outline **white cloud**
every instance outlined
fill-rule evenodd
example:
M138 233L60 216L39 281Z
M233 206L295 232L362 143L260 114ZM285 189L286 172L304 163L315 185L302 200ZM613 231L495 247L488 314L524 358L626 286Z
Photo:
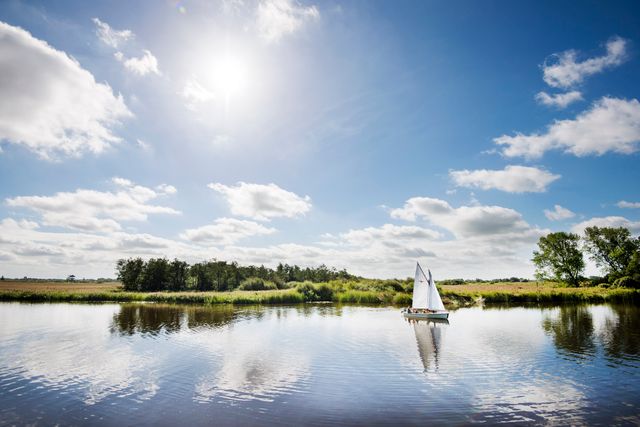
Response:
M185 99L187 108L195 110L199 105L215 99L214 93L199 83L196 79L193 78L187 81L183 89L179 94Z
M258 4L257 15L257 27L260 35L266 42L276 42L286 35L291 34L299 30L308 21L316 20L320 17L320 13L315 5L307 7L300 5L294 0L263 0Z
M520 238L529 239L534 238L539 234L539 230L531 228L517 211L499 206L462 206L458 208L454 208L445 201L426 197L415 197L408 200L403 207L391 210L391 217L413 221L420 218L449 231L459 238L498 236L510 235L514 238Z
M133 116L120 95L115 96L108 84L96 83L92 74L82 68L77 61L50 46L46 42L36 39L23 29L0 22L0 120L0 140L24 146L44 158L54 158L59 154L77 156L85 152L100 153L122 140L113 134L111 129L124 119Z
M380 227L369 227L362 229L351 230L340 235L340 237L350 243L361 244L366 244L383 241L388 242L402 242L414 240L435 240L443 237L442 233L434 230L416 226L401 226L390 224L385 224Z
M390 213L391 217L394 218L410 221L415 221L419 216L434 215L442 215L450 213L453 209L448 202L439 199L424 197L415 197L407 200L403 208L392 209Z
M116 52L114 55L117 60L123 63L126 69L131 72L140 76L144 76L150 73L161 74L158 68L158 62L156 57L148 50L143 50L143 55L138 58L135 57L127 58L120 52Z
M628 228L634 235L640 233L640 221L632 221L626 218L618 216L608 216L606 217L595 217L574 225L572 228L573 233L583 234L585 228L594 226L601 227L611 227L615 228L620 227Z
M570 50L557 54L551 55L552 61L546 60L542 67L543 71L543 79L550 86L558 88L567 88L580 83L588 76L599 73L606 69L622 64L627 59L626 50L627 41L619 37L616 37L609 40L606 45L606 55L587 59L581 62L577 61L577 52L574 50Z
M525 135L519 133L514 136L503 135L493 140L496 144L505 146L501 152L508 157L523 156L529 158L539 158L547 151L554 149L562 149L566 152L579 156L584 156L592 154L601 155L610 151L625 154L629 154L637 151L640 140L640 102L635 99L629 100L605 97L593 104L590 108L571 120L558 120L548 126L546 133Z
M575 216L575 213L559 205L554 205L554 210L550 210L544 209L544 213L547 218L552 221L557 221L571 218Z
M177 193L177 189L173 186L168 184L161 184L156 187L157 191L162 194L167 195L172 195Z
M621 208L627 208L636 209L640 208L640 202L630 202L622 200L617 203L617 206Z
M543 105L556 107L561 109L565 108L572 103L579 101L583 99L581 92L577 91L571 91L566 93L554 94L550 95L544 91L540 91L535 97L536 100Z
M310 196L301 197L292 192L287 191L272 183L267 185L255 184L240 182L234 187L228 186L218 183L210 183L208 187L224 196L229 204L233 214L242 216L258 220L267 221L272 218L281 217L287 217L291 218L303 215L312 208Z
M545 192L549 184L560 178L560 175L555 175L547 171L532 167L518 166L511 165L502 170L471 170L450 171L449 174L451 178L458 187L479 188L484 190L495 189L512 193L537 192Z
M183 239L195 242L204 242L216 245L227 245L232 244L242 239L253 236L274 234L277 230L275 228L267 227L261 224L252 221L233 219L235 218L220 218L215 220L213 225L208 225L192 229L187 229L181 236Z
M113 232L121 229L120 221L146 221L149 214L179 214L180 212L172 208L147 203L163 194L172 194L176 191L174 187L165 185L160 187L158 191L145 187L136 185L128 180L114 177L113 182L122 188L115 192L103 192L92 190L79 189L74 192L59 192L52 196L22 196L6 199L7 206L25 208L36 212L41 216L44 225L61 227L84 231L107 232Z
M133 31L127 30L115 30L106 23L97 18L92 19L96 26L96 34L100 40L109 46L117 49L121 45L134 37Z

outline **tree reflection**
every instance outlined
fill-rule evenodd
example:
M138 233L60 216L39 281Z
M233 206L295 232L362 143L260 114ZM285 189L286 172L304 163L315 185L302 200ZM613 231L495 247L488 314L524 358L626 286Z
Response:
M605 351L608 356L618 358L630 355L640 356L640 311L638 307L626 305L613 305L611 307L617 318L615 319L607 318L604 325L603 338Z
M217 307L198 307L151 304L122 304L119 312L114 315L110 328L112 333L119 333L123 335L171 333L178 332L184 327L192 328L201 327L219 327L230 323L235 317L233 306Z
M588 307L577 305L565 305L560 307L559 313L556 318L546 317L543 321L542 327L545 331L553 336L554 343L557 349L575 355L593 355L595 350L593 319Z

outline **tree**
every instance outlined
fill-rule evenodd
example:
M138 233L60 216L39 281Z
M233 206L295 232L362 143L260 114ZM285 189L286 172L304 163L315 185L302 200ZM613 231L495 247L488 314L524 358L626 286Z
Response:
M153 292L169 289L169 261L165 258L151 258L145 264L142 276L139 282L139 290L145 292Z
M187 263L178 259L174 259L168 266L168 280L169 290L176 291L181 291L186 289L187 285L187 278L189 267Z
M632 238L630 232L627 228L621 227L616 228L610 227L600 227L594 226L585 228L585 248L595 262L599 267L604 269L611 279L615 279L628 274L628 268L633 264L634 257L637 259L640 248L640 238Z
M534 251L534 255L532 259L537 268L536 275L542 278L553 278L565 282L571 286L578 286L580 277L585 265L582 253L579 248L580 237L576 234L563 232L556 232L540 238L538 243L539 251Z
M145 262L140 258L132 258L128 259L119 259L116 266L117 274L117 279L122 282L123 286L126 291L136 291L140 290L140 281L145 268Z

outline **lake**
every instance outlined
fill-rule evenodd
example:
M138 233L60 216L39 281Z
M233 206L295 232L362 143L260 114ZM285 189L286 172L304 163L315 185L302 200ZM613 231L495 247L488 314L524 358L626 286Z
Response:
M639 425L640 421L640 308L621 305L566 305L558 307L478 307L453 310L448 323L411 323L403 319L398 308L322 305L247 307L219 306L207 307L142 304L38 304L0 303L0 424L75 425L249 425L253 424L316 425L345 424L453 424L515 422L522 423Z

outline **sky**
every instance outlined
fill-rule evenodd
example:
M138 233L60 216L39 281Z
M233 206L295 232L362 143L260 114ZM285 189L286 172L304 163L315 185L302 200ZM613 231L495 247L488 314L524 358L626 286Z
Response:
M324 264L367 277L409 277L419 260L436 278L533 277L532 253L539 238L552 231L582 232L587 225L622 226L640 234L640 6L637 2L453 1L322 1L269 0L97 2L8 0L0 3L0 273L6 277L115 277L115 260L130 257L175 257L191 262L214 259L274 267L278 262L308 266ZM599 274L590 262L586 274Z

